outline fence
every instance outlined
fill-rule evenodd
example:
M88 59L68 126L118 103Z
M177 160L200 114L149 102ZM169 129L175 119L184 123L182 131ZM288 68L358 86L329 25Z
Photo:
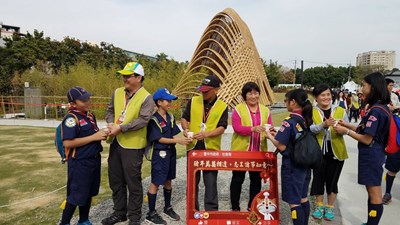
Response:
M65 115L68 111L68 102L65 96L0 96L1 104L1 111L0 113L2 118L19 118L19 117L35 119L52 119L61 120ZM109 97L91 97L92 103L91 111L93 111L98 118L104 118L105 111L108 104L111 98Z
M61 120L65 116L68 111L68 102L65 96L0 96L1 105L0 118L19 118L42 119L50 119ZM98 119L104 119L106 109L112 97L96 97L92 96L91 98L92 102L91 111L95 114ZM173 103L171 112L175 115L177 119L180 119L181 113L181 103L182 102L178 101Z

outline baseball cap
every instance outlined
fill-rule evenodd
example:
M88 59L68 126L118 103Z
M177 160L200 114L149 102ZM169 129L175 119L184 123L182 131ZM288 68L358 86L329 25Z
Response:
M170 93L166 88L161 88L157 90L153 95L153 100L156 101L161 99L166 100L176 100L177 98L178 97L171 94Z
M217 76L213 75L209 75L205 77L201 84L197 89L202 92L207 92L213 88L219 88L221 83L220 79Z
M84 100L88 99L92 95L83 88L78 86L77 86L70 88L67 94L68 102L72 102L76 100Z
M136 74L142 76L144 76L144 70L141 64L140 64L136 62L131 62L127 63L123 70L120 70L116 72L117 74L128 75Z

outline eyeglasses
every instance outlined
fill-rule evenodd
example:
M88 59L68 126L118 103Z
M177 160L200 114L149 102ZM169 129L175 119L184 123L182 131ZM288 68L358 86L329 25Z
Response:
M137 75L133 74L134 75L128 75L130 76L124 75L122 76L124 80L125 78L126 80L131 78L134 77L136 78L137 77L141 75Z

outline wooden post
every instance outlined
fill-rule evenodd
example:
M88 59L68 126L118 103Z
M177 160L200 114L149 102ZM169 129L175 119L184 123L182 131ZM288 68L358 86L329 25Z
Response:
M57 105L55 100L55 96L53 96L53 101L55 108L55 119L58 120L58 110Z
M3 111L4 117L6 113L4 100L4 96L1 96L2 104Z

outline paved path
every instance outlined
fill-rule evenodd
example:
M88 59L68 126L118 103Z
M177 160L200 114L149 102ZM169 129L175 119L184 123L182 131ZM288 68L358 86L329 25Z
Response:
M367 214L367 193L364 186L357 184L357 157L358 153L357 146L357 142L347 136L345 138L349 153L349 159L345 162L339 184L339 191L337 203L337 219L333 222L328 222L322 221L322 223L311 221L310 224L328 224L333 225L337 224L352 225L357 225L366 222ZM384 207L384 213L380 224L388 225L391 224L398 224L400 219L399 213L400 209L400 178L396 177L394 186L392 190L393 200L391 204ZM0 125L20 125L33 126L56 127L61 121L48 120L50 121L19 119L0 119ZM109 199L98 206L94 207L93 212L100 212L93 218L100 218L95 220L93 224L98 224L99 220L112 210L111 207L106 206L112 203ZM182 223L170 223L173 224L184 224L184 217L185 201L184 192L183 195L177 196L173 201L177 202L176 209L183 218ZM281 204L281 224L290 224L287 214L288 214L287 204ZM222 193L226 193L226 187L229 180L229 175L219 177L219 183L221 183ZM181 189L185 187L185 179L178 179L174 181L177 189ZM187 161L183 158L178 161L179 165L185 165ZM221 194L222 202L227 201L227 196ZM144 189L148 188L148 178L144 182ZM102 207L103 203L106 208L100 210L96 210L97 207ZM145 203L143 209L143 214L147 211L147 207ZM99 126L105 125L104 121L99 121ZM231 126L226 133L232 133ZM184 166L177 166L181 169L184 169ZM385 187L385 182L383 182L383 190ZM244 183L243 187L249 186ZM158 206L162 205L159 201ZM222 205L226 205L224 202Z

